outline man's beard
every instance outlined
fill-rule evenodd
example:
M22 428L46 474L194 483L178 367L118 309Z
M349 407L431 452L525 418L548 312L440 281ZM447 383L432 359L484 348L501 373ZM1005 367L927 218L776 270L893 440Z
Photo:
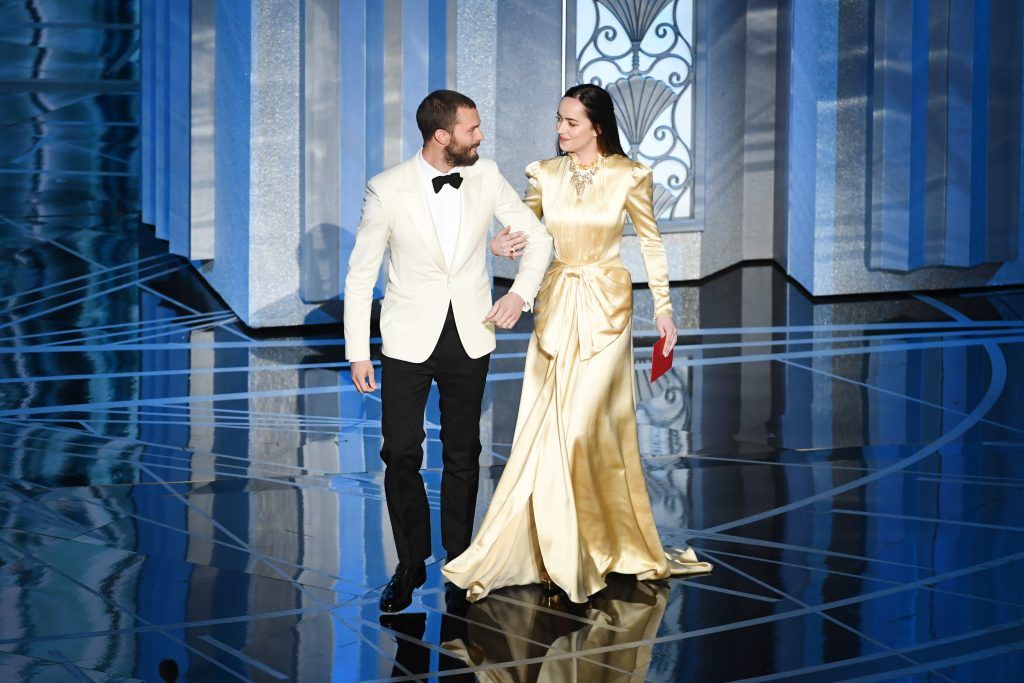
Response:
M473 145L457 146L451 143L444 151L445 163L451 167L463 167L473 165L479 158L475 151L477 145Z

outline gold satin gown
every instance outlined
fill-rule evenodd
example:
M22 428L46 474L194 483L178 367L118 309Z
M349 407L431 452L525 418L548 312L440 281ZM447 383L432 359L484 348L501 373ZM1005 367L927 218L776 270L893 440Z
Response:
M629 214L636 229L657 315L670 315L667 264L652 205L653 185L651 168L617 154L602 158L590 184L579 198L572 185L568 155L531 163L526 169L529 185L525 202L544 222L554 241L555 257L542 283L535 304L535 328L527 352L520 405L511 454L484 519L469 549L442 569L447 578L467 591L468 600L476 601L499 587L539 583L542 569L576 603L603 589L607 573L631 574L642 580L710 571L711 565L697 561L691 550L666 552L661 545L650 504L638 446L631 325L632 313L631 277L619 257L625 213Z

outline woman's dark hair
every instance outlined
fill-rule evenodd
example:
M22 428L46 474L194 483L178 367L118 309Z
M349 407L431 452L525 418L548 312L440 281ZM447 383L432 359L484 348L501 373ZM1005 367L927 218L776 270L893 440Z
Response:
M416 112L416 120L425 144L431 138L436 130L452 131L456 123L459 108L477 109L475 102L467 96L455 91L442 89L433 91L425 97L419 105Z
M599 152L603 155L619 154L625 156L620 139L612 99L608 92L599 86L591 84L579 84L568 89L563 96L574 98L582 104L591 123L598 133L597 142ZM559 154L565 154L559 147Z

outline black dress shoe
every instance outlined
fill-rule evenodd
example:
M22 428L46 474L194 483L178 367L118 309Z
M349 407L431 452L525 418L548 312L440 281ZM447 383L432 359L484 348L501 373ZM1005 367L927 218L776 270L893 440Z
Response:
M380 611L388 613L399 612L411 604L413 591L424 584L426 577L425 567L421 565L415 567L399 564L389 583L384 588L379 603Z

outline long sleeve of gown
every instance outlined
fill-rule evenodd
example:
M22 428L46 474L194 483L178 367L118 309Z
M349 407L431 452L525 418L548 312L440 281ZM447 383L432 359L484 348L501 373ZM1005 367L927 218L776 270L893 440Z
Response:
M651 168L641 163L635 163L632 171L633 185L629 191L626 202L626 210L631 219L640 242L641 252L654 302L655 317L662 315L672 316L672 308L669 296L669 283L667 261L664 247L654 214L653 205L653 174Z
M528 179L528 185L525 196L524 202L536 215L538 219L543 218L542 198L538 175L540 167L540 161L534 161L527 165L525 169L525 174Z

